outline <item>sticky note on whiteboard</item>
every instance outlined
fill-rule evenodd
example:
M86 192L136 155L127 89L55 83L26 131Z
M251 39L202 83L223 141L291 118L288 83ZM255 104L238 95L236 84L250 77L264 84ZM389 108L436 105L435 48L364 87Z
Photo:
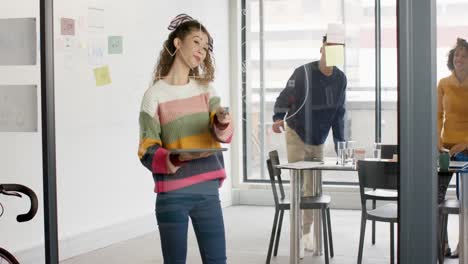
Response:
M111 83L109 68L108 66L104 66L102 67L96 68L94 69L94 73L96 84L96 86L102 86L107 85Z
M121 36L109 36L108 39L108 54L122 54L123 50L123 37Z
M61 18L61 34L63 35L67 35L71 36L75 35L75 21L74 19L66 18Z
M345 42L345 29L343 24L338 24L330 23L332 24L328 24L327 35L327 42L329 43L344 44Z

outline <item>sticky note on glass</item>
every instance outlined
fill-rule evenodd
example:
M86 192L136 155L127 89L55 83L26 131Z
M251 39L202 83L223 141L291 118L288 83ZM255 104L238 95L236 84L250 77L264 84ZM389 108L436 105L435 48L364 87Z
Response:
M329 67L331 66L344 65L344 46L342 45L331 45L329 46L325 46L326 65Z
M64 35L75 35L75 21L74 19L66 18L61 18L61 34Z
M122 54L123 50L123 37L121 36L109 36L108 39L108 54Z
M343 24L336 24L330 23L332 24L328 24L327 35L327 42L329 43L344 44L345 42L345 29Z
M107 85L111 83L109 68L108 66L102 66L104 67L95 68L94 70L94 74L96 82L96 86L102 86Z

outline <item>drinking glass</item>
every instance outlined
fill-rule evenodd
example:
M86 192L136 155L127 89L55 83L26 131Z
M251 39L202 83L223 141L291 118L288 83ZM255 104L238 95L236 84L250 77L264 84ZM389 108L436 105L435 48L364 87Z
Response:
M381 158L381 149L382 143L380 143L376 142L375 144L374 142L373 157L373 158L378 159L380 160Z
M337 151L338 159L337 163L340 165L344 165L346 160L346 142L344 141L341 141L337 142Z
M352 141L347 141L347 161L349 162L353 162L354 160L354 151L357 146L356 141L354 141L350 140Z

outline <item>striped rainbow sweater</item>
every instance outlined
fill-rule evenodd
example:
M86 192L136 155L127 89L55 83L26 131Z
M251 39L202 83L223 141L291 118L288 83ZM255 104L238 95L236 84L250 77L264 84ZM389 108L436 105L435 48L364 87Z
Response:
M159 80L145 92L142 102L139 119L140 129L140 140L138 153L141 163L152 172L155 182L155 192L168 192L211 180L219 179L221 184L225 177L224 163L222 153L218 152L208 157L188 161L181 164L175 164L173 157L168 149L199 148L220 148L220 142L227 143L231 141L233 130L232 123L223 126L217 122L215 110L220 104L220 99L214 92L213 88L209 85L205 86L200 84L191 78L188 84L179 86L170 85L163 80ZM168 174L168 163L172 161L173 165L179 165L180 167L175 174Z

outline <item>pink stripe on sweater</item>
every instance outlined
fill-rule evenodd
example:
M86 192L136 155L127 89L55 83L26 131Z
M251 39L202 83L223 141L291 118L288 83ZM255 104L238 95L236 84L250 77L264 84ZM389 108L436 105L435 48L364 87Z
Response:
M169 155L169 152L165 149L161 147L159 147L155 153L153 157L152 165L153 173L157 173L164 174L168 173L167 162L167 155Z
M221 168L220 170L214 171L209 172L192 176L182 179L177 180L157 181L155 185L155 193L163 192L167 192L183 188L192 185L206 181L217 179L221 180L220 185L226 177L225 170Z
M200 95L182 99L174 100L158 104L158 113L161 125L164 125L173 121L181 117L196 113L205 112L209 112L209 94L205 93Z

